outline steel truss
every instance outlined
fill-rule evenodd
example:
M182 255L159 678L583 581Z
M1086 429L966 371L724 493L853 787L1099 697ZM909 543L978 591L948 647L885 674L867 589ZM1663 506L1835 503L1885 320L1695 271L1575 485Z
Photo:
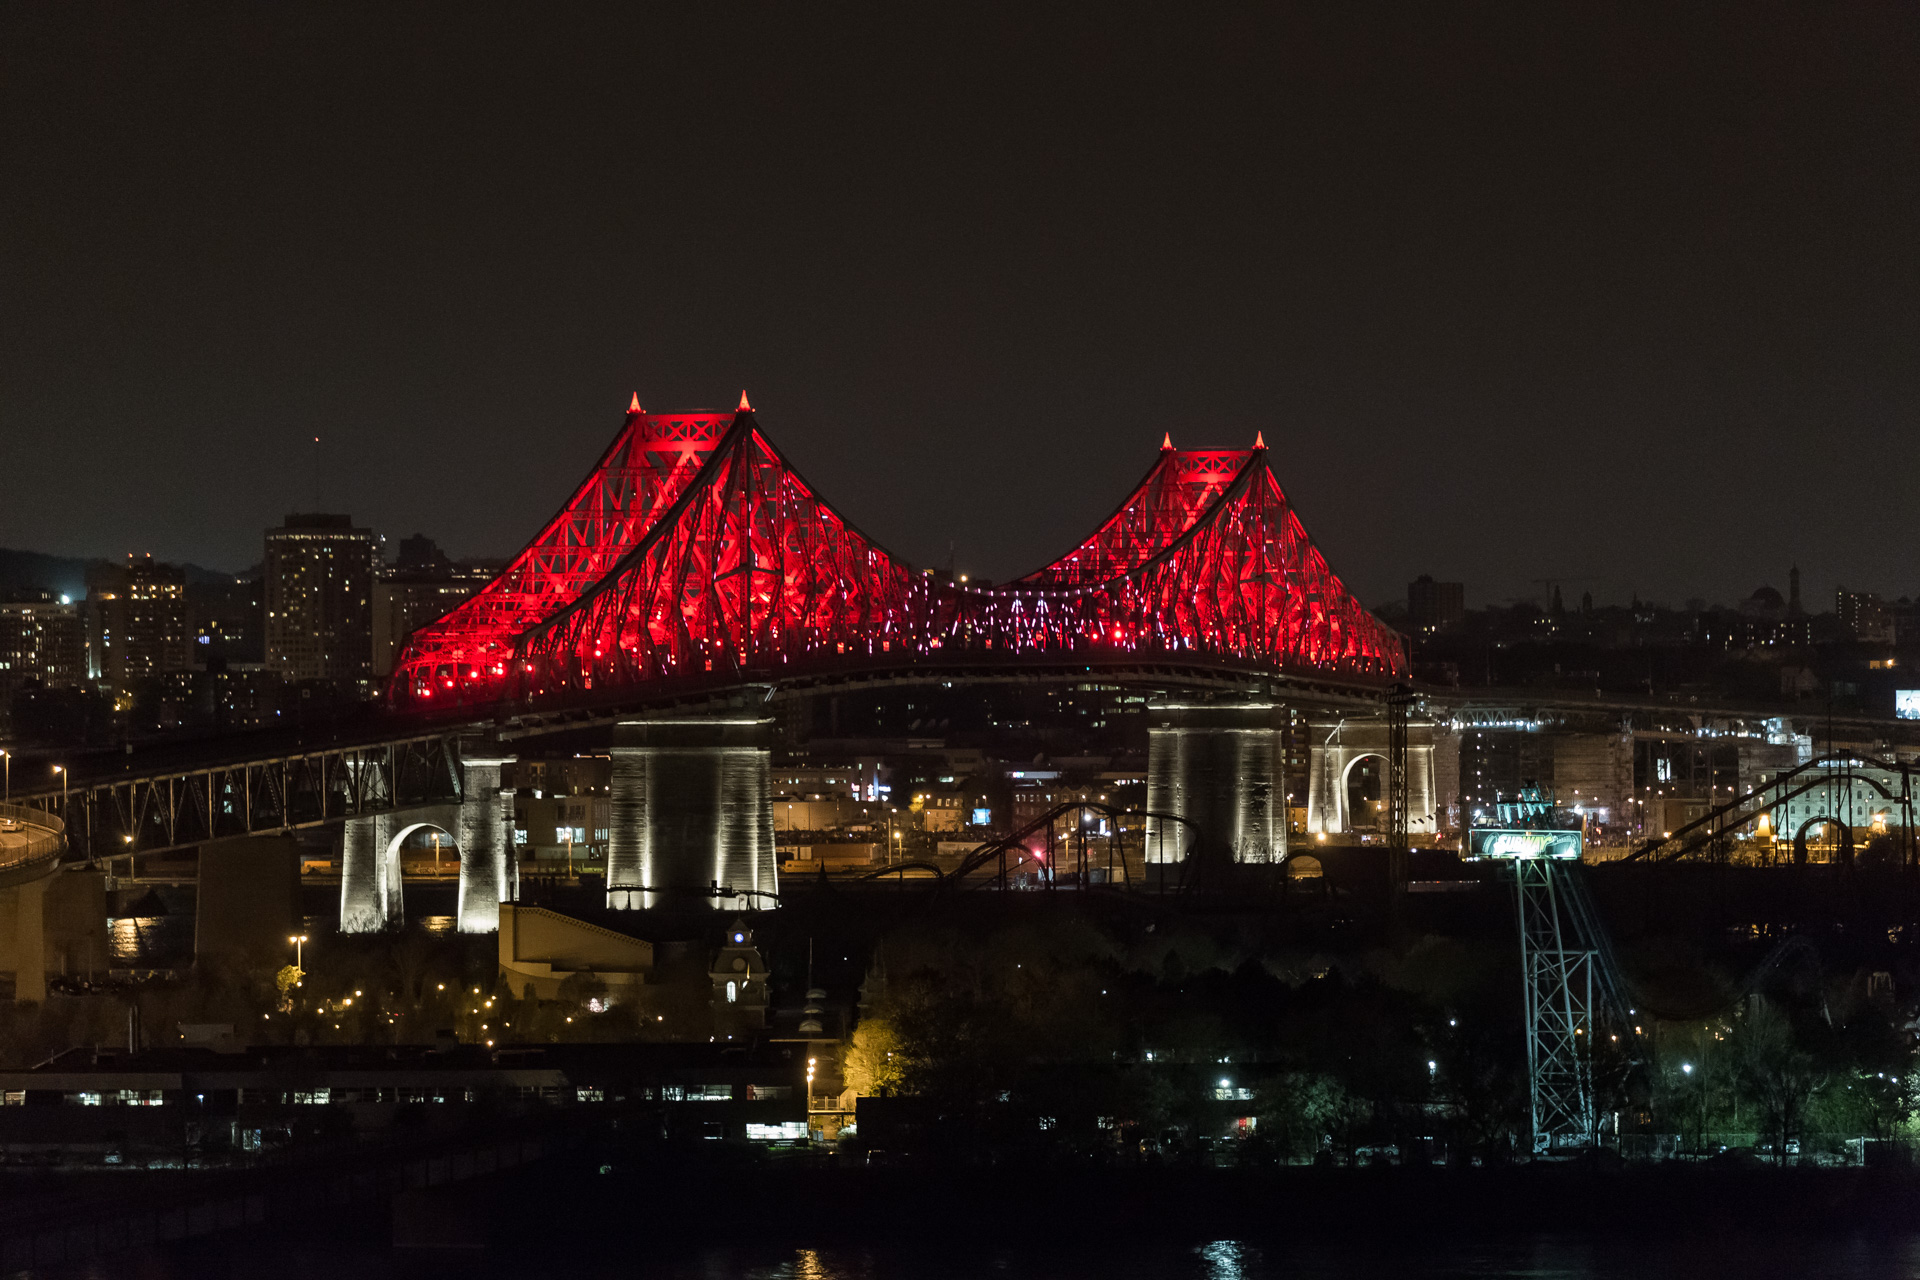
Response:
M76 782L65 791L49 790L24 798L27 803L65 818L69 854L87 861L194 846L229 837L277 833L428 804L461 802L464 794L458 734L441 733L135 777Z
M579 702L612 690L768 681L902 663L949 665L974 660L1174 660L1225 663L1253 670L1380 679L1405 672L1406 644L1348 593L1308 537L1268 468L1266 449L1186 455L1168 449L1137 491L1090 542L1038 574L997 588L969 588L912 571L850 525L798 475L743 410L670 503L606 573L563 608L519 634L512 659L474 665L440 664L422 678L418 664L392 686L395 700Z
M1591 1052L1602 1016L1618 1017L1623 1008L1607 943L1584 887L1578 862L1524 857L1513 861L1521 952L1533 1147L1535 1154L1590 1144L1597 1135Z
M1253 451L1183 451L1174 449L1169 436L1148 475L1088 540L1050 565L1016 581L1019 586L1078 586L1100 583L1138 568L1193 527L1234 480L1252 457Z
M396 665L392 687L414 698L460 698L476 685L491 690L504 678L516 636L573 602L604 575L643 537L659 514L673 504L735 420L736 414L646 415L635 398L619 434L566 505L498 577L443 618L413 633Z

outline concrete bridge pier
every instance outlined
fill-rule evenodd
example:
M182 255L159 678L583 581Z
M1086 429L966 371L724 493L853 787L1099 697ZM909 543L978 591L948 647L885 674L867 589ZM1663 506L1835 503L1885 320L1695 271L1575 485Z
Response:
M517 863L511 842L513 789L501 787L502 767L513 757L468 758L464 759L464 802L459 808L455 837L461 857L455 927L462 933L487 933L499 930L499 904L514 899L517 888Z
M1194 853L1241 862L1281 862L1288 856L1286 735L1292 716L1286 707L1271 702L1203 703L1167 702L1150 707L1147 791L1146 861L1173 864Z
M617 727L612 752L611 826L608 859L608 906L618 909L703 906L726 911L771 906L777 879L769 785L771 719L736 713L624 722Z
M404 919L400 852L403 839L395 839L395 816L389 813L346 820L341 835L341 882L340 931L344 933L378 932L401 924Z

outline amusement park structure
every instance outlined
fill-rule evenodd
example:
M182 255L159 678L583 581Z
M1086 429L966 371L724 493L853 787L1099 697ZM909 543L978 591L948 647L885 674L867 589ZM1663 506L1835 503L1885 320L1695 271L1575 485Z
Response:
M1181 451L1167 438L1144 479L1090 538L1052 564L1001 586L973 587L912 569L854 527L807 483L760 430L745 395L733 414L650 415L633 402L622 430L569 502L493 582L442 619L414 633L396 668L389 695L399 709L598 701L669 689L766 682L838 671L1032 665L1068 661L1086 668L1166 660L1256 674L1299 674L1377 689L1406 671L1407 644L1354 599L1312 542L1271 471L1263 437L1249 450Z

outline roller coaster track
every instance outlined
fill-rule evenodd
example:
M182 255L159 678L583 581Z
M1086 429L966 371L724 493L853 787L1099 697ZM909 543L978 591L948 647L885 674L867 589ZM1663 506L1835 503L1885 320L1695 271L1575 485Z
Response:
M1888 800L1901 804L1906 810L1908 841L1912 842L1914 789L1911 765L1868 757L1824 755L1776 776L1766 784L1720 806L1665 835L1645 842L1622 861L1668 862L1714 847L1716 843L1780 804L1821 788L1859 781L1872 787ZM1861 769L1877 769L1902 779L1898 793ZM1796 836L1796 861L1804 861L1804 840ZM1850 832L1845 844L1851 848Z
M1102 803L1074 801L1056 805L1008 835L983 843L964 855L958 866L946 871L933 864L919 861L893 864L856 877L856 882L873 881L914 870L932 873L915 879L931 881L931 889L962 888L968 878L998 860L1001 864L993 880L1004 888L1006 875L1028 862L1034 863L1050 886L1058 875L1057 860L1050 855L1042 855L1028 843L1035 837L1052 833L1060 818L1093 811L1107 817L1113 823L1113 834L1106 839L1117 839L1120 818L1153 818L1195 826L1191 820L1175 814L1131 808L1122 808ZM1116 858L1122 875L1127 875L1124 857ZM1011 855L1015 860L1010 864L1005 860Z

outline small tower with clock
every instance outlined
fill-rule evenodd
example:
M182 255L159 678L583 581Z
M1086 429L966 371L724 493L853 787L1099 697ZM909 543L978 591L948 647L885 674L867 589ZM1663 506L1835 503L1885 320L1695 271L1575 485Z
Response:
M728 928L725 938L710 967L711 999L715 1040L723 1042L730 1037L737 1039L754 1036L766 1028L769 999L768 966L753 940L753 933L744 920L736 918Z

